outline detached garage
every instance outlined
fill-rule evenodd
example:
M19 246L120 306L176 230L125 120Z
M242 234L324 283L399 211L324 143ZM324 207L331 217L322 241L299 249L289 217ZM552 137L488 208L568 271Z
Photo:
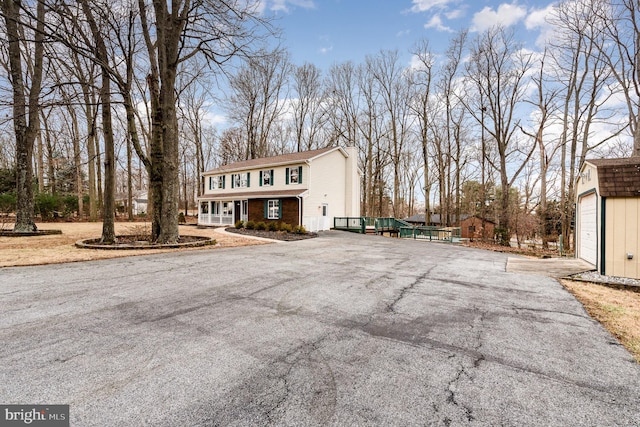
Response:
M640 266L639 262L640 250L640 157L627 158L586 160L582 168L576 186L576 256L594 265L600 274L640 279Z

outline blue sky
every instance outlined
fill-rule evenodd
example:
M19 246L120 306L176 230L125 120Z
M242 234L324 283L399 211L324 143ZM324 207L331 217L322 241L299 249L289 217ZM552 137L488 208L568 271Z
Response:
M276 25L283 29L283 44L291 53L293 62L299 65L306 61L313 63L326 71L331 64L351 60L357 63L362 62L366 56L388 49L398 49L409 63L410 57L409 50L421 38L429 39L434 54L444 52L447 48L449 40L459 29L468 28L474 34L496 24L515 27L518 37L528 49L536 50L545 35L544 18L554 2L542 0L522 0L509 2L494 0L262 0L263 13L277 17Z

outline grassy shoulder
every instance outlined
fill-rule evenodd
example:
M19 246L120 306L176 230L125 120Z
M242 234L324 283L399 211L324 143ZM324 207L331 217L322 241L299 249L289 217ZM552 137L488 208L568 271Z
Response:
M561 280L562 285L582 303L589 315L598 321L628 349L640 364L640 293L623 289L617 289L587 282L579 282L568 280Z

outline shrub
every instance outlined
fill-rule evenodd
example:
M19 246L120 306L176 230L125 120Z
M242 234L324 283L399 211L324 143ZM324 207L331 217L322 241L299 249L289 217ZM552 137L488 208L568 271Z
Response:
M276 222L270 222L268 225L268 230L271 231L279 231L280 228L278 223Z
M244 221L240 220L239 220L235 222L235 227L236 229L240 229L244 228Z
M5 213L14 212L16 208L16 199L15 195L9 193L0 194L0 213Z
M56 214L60 204L60 198L56 195L45 193L40 193L35 196L35 209L37 213L39 213L42 219L45 220L51 219L54 214Z
M74 195L67 195L62 198L63 210L63 216L66 218L72 216L76 212L78 212L79 208L78 201L78 197Z
M256 230L260 230L262 231L266 230L267 227L266 223L261 221L261 222L256 223L256 227L255 225Z
M247 221L246 225L245 223L245 227L247 230L251 230L255 229L256 225L254 221Z
M291 233L293 228L292 227L290 224L286 223L281 223L280 226L280 230L284 232Z
M299 226L295 226L293 229L294 233L299 234L306 234L307 232L304 226L300 225Z

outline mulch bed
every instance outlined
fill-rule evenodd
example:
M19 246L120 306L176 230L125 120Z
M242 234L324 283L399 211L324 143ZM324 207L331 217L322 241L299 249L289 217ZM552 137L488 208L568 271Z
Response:
M0 237L29 237L34 236L55 235L62 234L62 230L40 230L29 232L15 232L11 230L0 230Z
M92 249L160 249L175 248L196 247L216 244L216 240L208 237L184 235L179 237L178 242L167 244L155 244L148 241L145 236L135 235L118 235L114 244L100 243L101 238L82 240L75 243L76 247Z
M316 233L309 233L303 234L291 233L280 231L254 230L241 229L231 228L226 228L225 231L229 232L243 235L259 237L276 240L289 241L294 241L303 240L311 238L314 238L318 236Z

